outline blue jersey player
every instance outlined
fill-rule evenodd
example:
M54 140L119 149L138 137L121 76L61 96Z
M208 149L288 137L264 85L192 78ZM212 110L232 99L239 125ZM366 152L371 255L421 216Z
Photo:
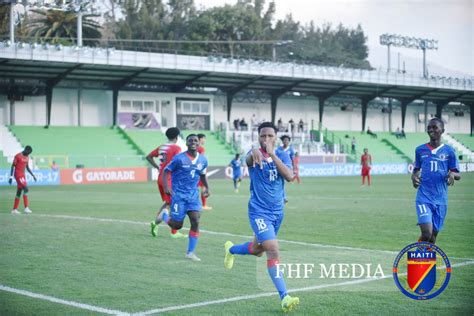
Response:
M418 221L421 231L420 241L435 243L437 235L442 229L447 211L447 185L454 185L454 180L460 180L459 167L455 152L453 148L445 144L441 144L441 136L444 132L444 124L442 120L438 118L430 120L427 128L427 132L430 138L430 142L417 147L415 153L415 164L412 176L413 187L418 188L416 199L416 206Z
M172 188L170 188L167 181L163 182L165 193L171 195L170 215L165 211L162 216L162 220L167 223L173 229L182 229L184 218L188 215L191 226L189 233L189 243L186 258L196 261L201 261L196 255L195 250L199 235L199 227L200 211L202 207L198 187L199 180L201 180L204 186L204 194L209 197L209 189L206 176L206 171L208 163L204 155L200 155L197 150L199 143L198 135L193 134L189 134L186 139L187 151L176 155L164 170L164 177L166 178L168 172L171 172L171 180Z
M239 189L242 178L242 169L240 157L240 154L236 154L234 159L230 162L229 166L231 167L233 172L232 172L234 187L235 192L238 193L238 189Z
M294 308L299 302L299 298L288 295L284 279L278 272L279 256L279 245L276 237L284 216L284 204L283 200L284 188L284 181L290 181L294 178L291 168L291 161L289 155L285 152L275 153L276 134L277 130L273 123L265 122L258 127L259 141L259 148L255 148L246 156L246 163L249 168L250 184L250 199L248 205L248 214L251 227L254 232L254 238L252 242L236 245L228 240L225 245L225 253L224 266L228 269L232 269L235 255L248 255L261 256L266 252L268 272L280 296L282 310L286 312Z
M283 144L276 149L277 154L284 152L286 152L289 156L291 160L292 169L295 170L295 167L294 160L296 152L293 147L293 146L290 145L291 139L288 135L284 135L280 137L282 143ZM288 200L286 196L286 192L284 192L284 196L283 198L285 203L288 203Z

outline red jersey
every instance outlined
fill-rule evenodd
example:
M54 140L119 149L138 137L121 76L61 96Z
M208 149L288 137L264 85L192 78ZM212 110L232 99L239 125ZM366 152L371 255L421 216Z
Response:
M298 171L299 167L299 156L295 156L293 159L294 171Z
M181 148L178 145L174 144L163 144L158 147L149 154L149 156L154 157L158 157L160 161L159 170L161 171L172 161L173 157L181 152Z
M21 152L17 154L16 154L14 158L13 164L15 167L14 173L15 177L24 176L26 167L28 166L29 158L28 156L24 156Z
M363 168L365 168L369 167L369 162L371 165L372 161L371 156L370 154L365 154L361 156L361 164Z
M205 148L204 147L200 145L197 149L198 153L201 154L205 154Z

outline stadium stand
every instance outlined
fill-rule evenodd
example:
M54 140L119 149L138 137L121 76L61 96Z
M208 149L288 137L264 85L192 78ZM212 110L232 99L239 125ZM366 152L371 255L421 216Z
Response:
M90 167L121 167L144 166L146 162L140 152L116 129L104 127L63 127L53 126L49 128L34 126L9 126L10 130L17 138L23 146L30 145L34 148L33 155L36 166L40 168L47 168L54 159L60 168L72 168L77 166Z
M469 149L469 150L474 151L474 137L469 134L450 134L450 135L462 144Z
M0 169L9 169L11 166L11 162L10 164L4 156L3 152L1 150L0 152Z
M386 142L383 141L384 137L387 133L381 133L377 132L377 138L373 138L372 136L365 133L350 131L335 131L329 132L329 130L326 137L325 135L325 141L332 144L338 144L342 147L344 152L348 153L348 160L354 162L359 162L360 156L363 152L363 148L368 148L374 163L403 162L407 162L407 158L395 147L390 145ZM351 154L351 143L352 137L355 137L357 143L356 146L356 155Z
M209 165L212 166L227 166L233 157L233 151L229 148L231 147L219 139L215 133L208 131L183 131L183 137L191 133L202 133L206 135L206 142L205 147ZM129 136L131 141L135 144L144 155L146 155L158 146L167 142L166 136L160 131L123 130Z
M421 133L406 133L406 138L397 138L394 134L388 133L381 133L383 138L382 141L386 142L390 146L392 146L395 150L399 150L408 162L413 162L415 158L415 151L416 147L429 141L428 135L423 132Z

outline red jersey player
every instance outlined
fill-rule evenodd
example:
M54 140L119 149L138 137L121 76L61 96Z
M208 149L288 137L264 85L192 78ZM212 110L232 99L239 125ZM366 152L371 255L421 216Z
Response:
M296 151L293 160L293 168L294 176L293 181L297 181L299 185L301 182L299 175L299 153L297 152Z
M163 169L172 161L173 157L181 152L181 148L176 144L180 133L180 129L173 127L168 129L165 133L169 141L168 143L161 145L151 152L146 158L149 163L154 167L159 170L158 180L157 181L158 187L162 200L164 203L157 214L155 221L151 221L151 233L153 237L156 237L158 225L162 220L162 213L165 209L168 210L171 202L171 196L165 193L163 181L166 181L171 188L171 175L169 172L165 180L163 176ZM171 236L175 238L184 237L188 237L177 230L171 229ZM159 167L153 158L159 158L160 163Z
M364 148L364 153L361 157L361 163L362 169L361 173L362 177L362 185L366 184L365 183L365 177L367 177L368 186L370 186L371 179L370 175L370 171L372 163L372 158L370 154L368 154L368 149L366 148Z
M20 197L23 191L24 211L27 215L33 212L28 208L28 194L29 190L27 184L25 173L25 169L29 172L36 182L36 178L30 169L28 165L29 161L29 156L32 152L32 147L27 145L23 151L15 155L14 160L11 167L11 171L9 181L11 185L13 177L12 176L14 171L14 176L17 183L17 192L15 197L13 209L11 212L13 214L20 214L17 208L19 207Z
M212 210L212 207L207 205L207 196L203 193L205 192L205 188L204 184L200 181L199 181L198 185L201 189L201 193L202 209L205 210ZM206 135L202 134L198 134L199 144L199 148L198 146L197 150L199 153L200 154L205 155L205 150L204 146L206 139Z

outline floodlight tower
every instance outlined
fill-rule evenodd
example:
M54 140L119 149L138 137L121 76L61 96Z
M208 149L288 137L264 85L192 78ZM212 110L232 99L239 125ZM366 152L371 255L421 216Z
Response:
M423 51L423 77L428 79L428 73L426 65L426 50L431 49L438 49L438 40L430 39L425 39L406 36L402 36L397 34L382 34L380 37L380 44L388 46L388 72L390 69L390 49L391 45L398 47L402 47L420 49Z

